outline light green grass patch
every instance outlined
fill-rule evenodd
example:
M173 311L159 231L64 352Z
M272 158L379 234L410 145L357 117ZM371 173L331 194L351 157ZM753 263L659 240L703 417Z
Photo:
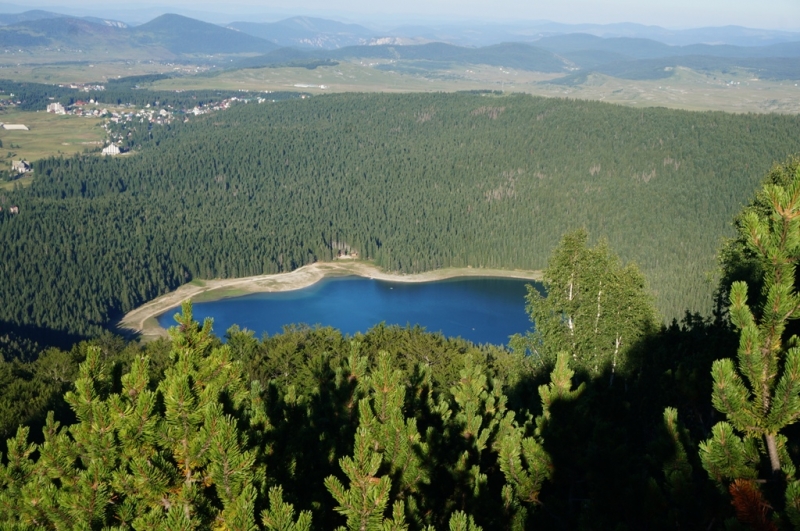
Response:
M0 170L10 170L12 160L21 160L33 161L52 156L63 155L67 156L87 150L101 147L106 138L106 132L101 126L102 118L50 114L45 112L0 111L0 122L25 125L30 129L26 131L0 129L0 139L4 145L0 152Z
M440 70L412 71L399 61L396 71L379 69L374 67L388 68L387 61L360 62L342 62L335 66L319 67L313 70L302 68L258 68L224 72L214 76L200 76L177 78L156 82L152 88L175 90L180 89L217 89L263 91L301 91L317 94L341 92L415 92L477 90L501 90L505 92L522 92L540 96L603 101L636 107L664 107L687 110L800 114L800 88L792 81L755 80L750 72L700 72L679 66L671 77L655 80L628 80L593 74L581 85L566 86L547 83L560 75L481 65L450 65Z
M192 302L209 302L229 298L240 296L252 293L252 292L244 289L236 288L221 288L203 292L191 298Z
M19 178L12 181L6 182L0 182L0 190L13 191L17 186L25 188L31 185L33 181L33 173L28 173L23 176Z

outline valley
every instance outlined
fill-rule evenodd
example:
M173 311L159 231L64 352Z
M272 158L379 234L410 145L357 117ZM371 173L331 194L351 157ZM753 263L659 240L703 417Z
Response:
M150 529L474 531L501 529L787 530L800 528L800 326L800 35L798 7L784 3L769 29L749 28L778 5L764 0L755 8L682 4L639 3L615 14L611 3L504 4L447 6L432 0L448 16L422 19L389 16L379 23L292 14L245 13L232 6L161 9L149 5L57 8L1 7L0 48L0 503L2 529ZM532 18L567 5L570 23ZM593 9L638 21L603 23ZM375 3L374 10L415 8ZM677 28L703 19L715 25Z

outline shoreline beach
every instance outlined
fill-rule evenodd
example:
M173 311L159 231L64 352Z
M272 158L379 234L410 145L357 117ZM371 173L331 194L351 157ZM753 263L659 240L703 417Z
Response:
M359 276L394 282L428 282L459 277L488 277L528 279L541 282L541 271L532 271L474 268L449 268L414 274L400 274L388 273L368 262L339 260L332 262L319 262L307 265L290 272L229 279L195 280L186 284L171 292L158 297L127 313L117 324L117 328L124 333L140 334L144 340L167 336L166 330L159 326L156 317L165 312L178 307L186 300L201 301L216 300L260 292L275 292L301 289L310 286L327 277Z

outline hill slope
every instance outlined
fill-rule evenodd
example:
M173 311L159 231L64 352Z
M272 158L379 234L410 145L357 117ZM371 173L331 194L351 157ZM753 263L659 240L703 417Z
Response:
M272 42L281 46L289 46L330 49L335 49L347 46L362 44L375 35L373 31L356 24L347 24L330 20L310 17L294 17L273 23L233 22L227 26L245 33Z
M658 296L658 305L667 317L709 308L711 286L704 279L715 268L714 255L736 212L747 201L772 163L800 150L800 125L794 116L737 115L619 107L607 104L516 96L487 97L465 94L343 94L272 104L252 104L145 132L130 131L146 143L136 156L119 159L90 156L37 162L32 187L5 195L0 221L0 245L4 250L7 280L0 284L0 320L80 333L93 332L128 310L193 278L237 277L290 270L310 262L331 259L343 243L389 270L411 272L451 266L541 269L564 231L586 226L594 237L604 236L625 260L637 260ZM8 215L8 204L19 205L19 215Z
M98 19L77 18L42 12L38 16L30 15L26 19L0 27L0 46L25 48L35 52L36 48L79 48L83 50L100 50L112 57L124 56L132 50L151 51L158 57L168 54L220 54L265 53L278 48L275 44L234 30L177 15L164 15L140 26L129 28L120 23Z
M223 27L174 14L165 14L145 24L132 28L130 32L136 42L141 45L159 45L175 53L204 53L209 54L255 52L267 52L278 47L273 43Z
M385 45L372 46L366 45L350 46L336 50L295 50L288 48L259 57L245 59L234 65L243 68L279 65L288 61L308 61L377 59L387 61L424 61L436 63L436 67L445 68L450 64L483 64L543 72L565 72L567 64L564 60L548 50L521 43L506 43L480 48L466 48L443 43L427 43L429 44L401 46Z

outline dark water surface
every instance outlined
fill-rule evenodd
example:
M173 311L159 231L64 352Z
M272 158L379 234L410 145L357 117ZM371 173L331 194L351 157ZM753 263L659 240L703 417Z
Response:
M284 325L295 323L336 327L347 334L366 331L380 322L404 326L418 324L432 332L441 332L447 336L459 336L477 343L507 344L509 335L526 332L532 327L525 310L526 285L533 281L501 278L460 278L424 283L395 283L360 277L328 278L302 290L274 293L260 293L210 302L194 303L194 318L201 322L207 317L214 318L214 332L221 337L232 324L255 331L258 338L265 332L271 335L281 332ZM159 324L166 328L174 325L175 309L158 317Z

